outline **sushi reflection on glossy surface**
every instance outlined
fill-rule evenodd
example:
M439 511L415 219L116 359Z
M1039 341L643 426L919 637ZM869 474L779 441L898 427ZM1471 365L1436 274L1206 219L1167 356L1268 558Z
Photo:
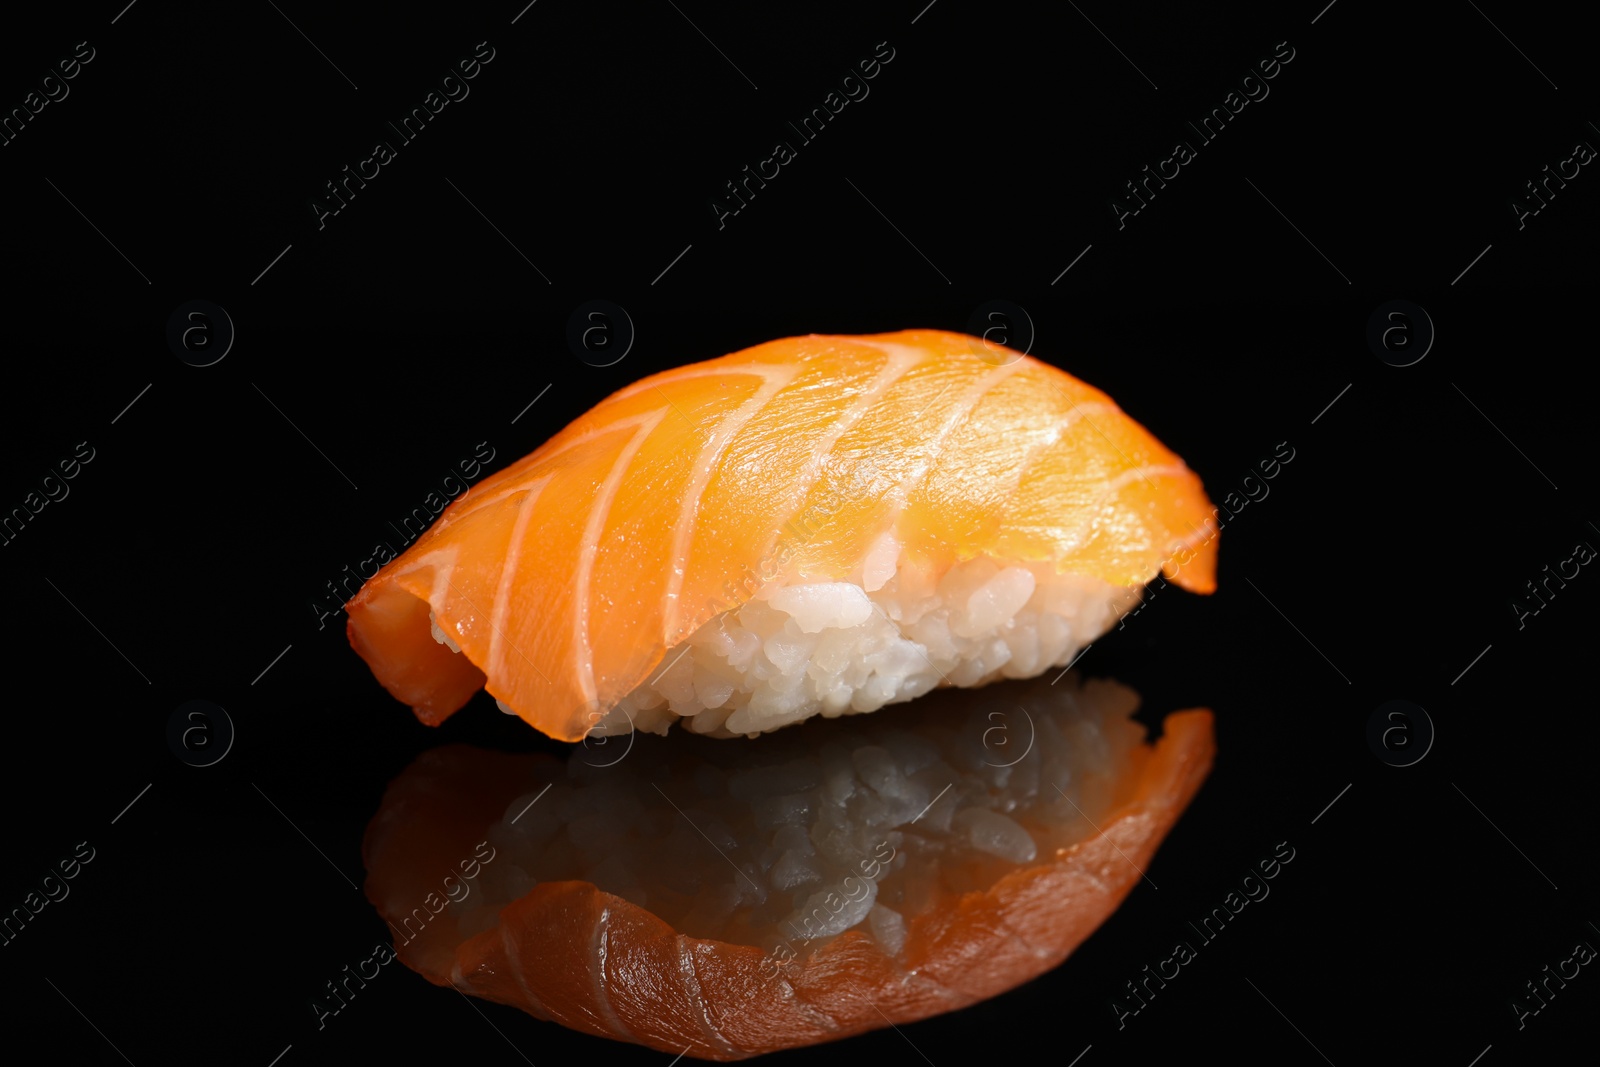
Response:
M1154 745L1131 716L1139 697L1118 683L1067 676L1054 686L1041 681L935 693L911 707L868 717L820 722L742 746L689 736L633 738L632 748L574 747L565 761L544 754L510 755L455 745L428 752L392 783L366 836L367 894L390 925L401 960L427 978L579 1030L709 1059L729 1060L845 1036L954 1009L1007 990L1055 966L1120 903L1209 770L1213 747L1209 711L1175 712ZM469 882L461 858L475 859Z

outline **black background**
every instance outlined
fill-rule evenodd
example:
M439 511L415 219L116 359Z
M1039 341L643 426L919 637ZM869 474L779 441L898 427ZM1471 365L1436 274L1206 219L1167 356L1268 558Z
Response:
M1520 1029L1511 1001L1581 940L1600 945L1592 819L1594 575L1586 568L1520 628L1512 600L1583 541L1600 545L1589 458L1596 179L1587 166L1519 230L1512 198L1596 131L1590 47L1566 12L1463 3L1416 13L1353 0L1285 6L932 4L731 6L700 3L351 6L334 15L300 4L197 5L113 0L10 26L0 41L0 106L11 109L84 39L96 56L1 152L9 333L0 507L9 514L81 440L95 457L0 553L9 595L3 910L84 840L96 850L70 889L2 948L8 1044L41 1039L68 1062L348 1062L670 1061L672 1055L596 1040L434 987L394 965L319 1032L308 1001L385 934L361 893L361 835L388 782L426 748L458 738L510 749L537 743L483 697L435 731L385 695L313 601L482 440L509 463L613 390L647 373L796 333L965 327L987 299L1025 307L1036 330L1033 353L1106 390L1199 472L1218 501L1286 440L1296 457L1225 529L1216 596L1166 592L1080 664L1138 687L1152 715L1199 704L1217 710L1219 760L1206 783L1123 907L1057 971L966 1011L774 1059L953 1063L1038 1050L1084 1065L1214 1053L1301 1064L1405 1057L1447 1063L1544 1062L1589 1031L1600 983L1588 967ZM1120 1031L1111 1000L1284 840L1296 858L1256 903ZM441 115L319 230L310 202L481 40L495 57ZM869 88L721 229L709 202L883 40L895 51ZM1109 202L1284 40L1295 58L1122 229ZM622 305L637 330L626 359L605 369L583 364L565 342L568 315L590 298ZM194 769L167 747L167 717L190 698L225 706L238 733L224 761ZM194 298L224 306L238 333L225 360L196 369L167 346L168 315ZM1368 315L1394 298L1425 307L1438 336L1421 363L1391 367L1366 342ZM1421 763L1391 768L1367 744L1368 716L1392 698L1425 707L1437 734Z

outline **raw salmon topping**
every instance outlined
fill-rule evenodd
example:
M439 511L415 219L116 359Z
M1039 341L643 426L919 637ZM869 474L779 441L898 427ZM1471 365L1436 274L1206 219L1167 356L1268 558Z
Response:
M608 397L531 454L470 489L405 553L385 566L348 605L350 640L386 687L428 723L443 721L481 687L530 724L559 740L577 740L656 674L706 626L760 598L795 620L799 634L870 625L870 596L907 578L937 588L951 570L985 557L1002 570L1045 571L1094 591L1092 614L1119 603L1159 573L1201 593L1214 588L1215 545L1213 513L1195 474L1103 393L1051 366L955 333L910 331L866 337L794 337L651 376ZM886 674L775 703L747 687L712 685L670 713L727 709L700 733L753 733L815 714L912 699L925 682L897 667ZM973 613L990 627L956 635L970 642L940 668L938 684L975 684L997 676L998 666L957 682L969 663L991 664L1021 587L993 589L996 600ZM1063 653L1039 661L1035 673L1062 662L1097 633L1074 629Z

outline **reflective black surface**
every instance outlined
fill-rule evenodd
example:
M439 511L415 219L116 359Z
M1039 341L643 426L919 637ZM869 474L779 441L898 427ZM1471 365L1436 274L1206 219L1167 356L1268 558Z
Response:
M407 1063L443 1057L538 1065L590 1055L664 1065L671 1056L592 1040L437 988L392 963L321 1029L310 1004L328 981L372 958L386 931L362 895L361 835L387 783L425 749L450 741L558 752L481 698L437 730L423 727L380 689L345 641L337 593L430 497L523 455L611 391L650 372L793 333L963 328L992 300L1026 309L1036 354L1104 389L1198 471L1227 518L1215 597L1163 588L1078 664L1139 688L1147 709L1215 708L1220 756L1202 793L1123 907L1057 972L969 1011L780 1058L816 1062L831 1055L947 1065L1013 1055L1041 1034L1065 1064L1244 1054L1285 1062L1357 1062L1374 1051L1431 1062L1542 1062L1589 1033L1599 987L1573 946L1598 945L1588 698L1595 524L1586 353L1597 198L1575 142L1600 143L1581 108L1594 68L1566 15L1484 8L1414 15L1340 2L1325 10L981 6L723 8L668 4L612 11L546 2L424 12L156 5L55 11L0 38L9 126L0 182L8 194L3 540L9 682L4 897L10 1041L43 1040L70 1062ZM1173 948L1283 844L1295 859L1186 963ZM621 360L594 349L569 349L571 315L593 299L624 308L634 337ZM894 53L817 134L789 132L882 42ZM1417 320L1369 346L1372 313L1396 300L1422 307L1435 335L1424 359L1406 366ZM220 719L182 719L189 759L169 748L176 709L198 699L226 710L232 747L207 767L191 753L226 741ZM175 354L168 321L193 300L225 309L232 347L206 366L226 327L203 317ZM1423 741L1419 719L1388 719L1369 747L1373 713L1397 699L1425 709L1433 740L1418 762L1394 753ZM795 154L733 215L726 183L760 171L782 138ZM326 183L359 173L385 138L394 151L334 215ZM457 95L409 138L390 131L434 92ZM1172 977L1133 1015L1127 987L1148 968ZM1221 133L1189 130L1228 108Z

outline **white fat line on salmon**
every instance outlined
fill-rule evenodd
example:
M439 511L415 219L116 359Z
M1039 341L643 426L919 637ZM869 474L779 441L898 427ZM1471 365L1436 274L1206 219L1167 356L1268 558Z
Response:
M467 83L482 72L481 67L491 63L497 53L485 40L474 45L473 58L461 58L438 79L437 87L428 91L421 104L399 118L399 122L390 121L386 124L402 145L410 144L450 103L464 101L472 92ZM375 142L368 157L359 161L354 170L347 164L341 170L343 177L327 181L325 187L328 199L310 199L308 205L317 222L319 231L325 229L325 220L342 212L358 191L366 188L367 181L377 178L382 168L397 159L397 148L388 139Z
M325 982L326 998L319 1002L317 997L310 998L309 1004L321 1030L325 1028L327 1018L339 1014L347 1005L346 998L353 999L357 991L366 988L366 982L375 979L383 966L397 958L396 945L408 944L419 936L430 922L450 906L462 903L470 897L472 888L468 883L482 873L482 867L495 860L497 852L486 840L478 843L470 856L447 868L449 872L441 881L442 897L439 891L429 891L423 901L401 920L401 928L397 929L387 908L382 908L388 928L396 936L393 944L377 943L371 954L357 963L354 972L348 963L341 970L343 976ZM365 967L370 964L372 968L369 974Z
M453 499L465 493L495 457L496 451L487 440L476 444L473 455L459 461L440 481L437 489L431 489L420 503L396 521L391 519L386 523L396 536L392 540L387 537L375 543L369 556L352 567L345 564L337 578L325 582L327 596L314 598L309 603L321 631L329 618L336 618L343 613L343 607L379 569L397 557L428 530Z
M1096 432L1104 442L1117 452L1130 469L1121 478L1130 473L1138 476L1153 488L1153 484L1144 473L1147 469L1165 470L1169 468L1150 468L1148 464L1143 466L1138 465L1108 436L1099 427L1055 382L1049 382L1050 386L1064 399L1073 410L1074 415ZM1091 408L1104 411L1121 412L1114 404L1092 403ZM1117 481L1106 487L1102 494L1102 499L1116 489L1121 488L1125 481Z
M710 431L696 458L690 483L684 490L682 502L671 529L669 559L675 562L669 570L664 597L666 608L663 629L672 645L684 639L705 620L685 624L682 620L680 598L685 577L685 563L689 554L703 497L725 454L746 424L766 407L800 373L798 364L780 368L762 367L755 373L762 381L754 393L732 411L724 415ZM610 498L606 495L603 506L610 508ZM598 501L594 510L601 510Z
M1271 93L1267 82L1278 76L1297 54L1285 40L1274 44L1273 59L1260 59L1239 78L1237 89L1230 89L1219 106L1200 118L1198 126L1193 122L1185 123L1196 136L1201 146L1211 143L1250 103L1264 101ZM1198 156L1197 148L1187 139L1174 142L1169 156L1158 163L1154 170L1147 164L1142 169L1143 178L1125 181L1126 199L1109 198L1107 202L1117 220L1119 231L1126 228L1126 219L1137 216L1166 184L1180 175L1183 167L1193 162Z
M593 593L594 565L602 533L622 481L640 448L666 417L665 410L658 410L638 418L634 431L617 455L591 503L578 550L578 564L573 579L572 633L576 636L576 655L583 668L579 676L579 694L586 705L596 703L598 691L594 668L593 641L590 624L590 604ZM497 610L512 599L504 590L496 605ZM619 431L633 420L621 420L611 428ZM691 496L697 503L700 494L694 491ZM669 591L675 594L676 588L669 585ZM673 558L683 558L681 553Z
M66 483L76 477L84 466L95 458L96 452L88 441L81 441L74 446L72 457L59 459L38 481L38 488L29 490L20 504L0 518L0 547L7 546L20 535L24 528L52 502L60 503L70 495L71 489Z
M1114 403L1091 401L1083 405L1078 404L1070 399L1053 383L1049 383L1056 394L1066 400L1071 410L1060 414L1050 423L1048 431L1029 442L1016 466L1016 475L1009 480L1005 492L1014 493L1026 479L1040 456L1047 450L1062 442L1068 430L1080 421L1088 421L1088 412L1120 415L1121 411ZM1099 499L1103 501L1107 495L1103 490ZM1085 509L1091 514L1094 509ZM1080 532L1084 526L1080 523Z
M491 641L489 659L491 663L498 663L499 649L509 646L549 687L554 684L523 651L506 637L502 624L504 608L507 598L501 597L496 604L495 611L500 617L491 616ZM446 584L450 591L466 603L474 615L481 617L482 613L476 604L449 581L446 574ZM507 708L500 699L496 698L503 711Z
M895 58L896 53L886 40L877 43L872 58L860 59L854 67L839 77L835 88L829 91L819 106L787 125L801 145L810 144L850 103L865 101L871 90L867 83L881 73L881 69ZM770 155L759 162L754 170L747 164L742 168L742 176L725 182L726 195L732 200L719 200L714 197L707 201L721 231L725 227L725 220L740 213L756 195L757 190L766 188L766 182L779 176L782 167L798 158L798 152L785 133L785 138L774 142Z
M504 629L510 608L510 592L526 539L526 530L532 516L532 507L554 475L548 475L527 486L514 518L509 545L496 586L493 603L488 617L491 630L486 673L500 674L504 663L504 648L509 646L549 685L549 679L522 650L506 638ZM448 581L456 563L457 548L452 547L450 570L443 575L446 586L468 604L475 616L481 616L480 609ZM442 605L447 603L437 586L430 602Z
M612 983L609 979L611 923L614 911L610 905L603 905L594 923L589 940L589 960L587 965L590 991L607 1030L622 1041L637 1042L639 1037L622 1019L613 1000ZM623 998L627 997L625 980L623 986Z
M1230 889L1219 906L1214 908L1196 924L1192 919L1186 923L1194 932L1199 946L1210 944L1249 903L1263 901L1271 893L1267 883L1297 856L1295 850L1284 840L1274 846L1272 857L1262 859L1239 881L1237 889ZM1142 976L1126 981L1124 987L1130 1000L1110 1000L1110 1006L1118 1021L1118 1030L1125 1029L1127 1019L1143 1011L1160 990L1182 973L1181 969L1198 957L1198 950L1185 936L1174 943L1171 954L1157 962L1154 968L1147 964L1142 969Z
M81 869L95 858L95 850L86 840L75 845L72 857L59 860L55 866L37 880L35 888L29 888L20 905L0 916L0 947L8 947L33 920L51 903L64 901L71 892L66 883L81 873Z
M1022 359L989 370L965 389L949 407L934 434L929 438L919 443L920 458L885 499L894 509L894 518L898 520L912 492L924 484L937 459L944 450L944 446L957 429L965 425L981 402L995 389L1026 366Z
M59 60L54 69L49 68L39 80L36 89L30 88L18 106L0 116L0 147L8 147L49 104L62 102L69 96L71 89L66 83L81 73L81 66L90 63L98 54L86 39L73 46L72 58Z
M786 503L790 515L780 527L773 544L762 556L754 571L741 562L739 577L724 581L723 592L727 600L719 604L714 600L707 606L712 616L753 599L760 588L782 575L797 552L830 526L837 514L819 503L807 504L802 512L795 514L819 481L826 461L842 436L859 423L869 409L911 370L923 361L915 350L903 345L867 342L887 355L885 362L873 380L833 423L812 450L812 454Z

